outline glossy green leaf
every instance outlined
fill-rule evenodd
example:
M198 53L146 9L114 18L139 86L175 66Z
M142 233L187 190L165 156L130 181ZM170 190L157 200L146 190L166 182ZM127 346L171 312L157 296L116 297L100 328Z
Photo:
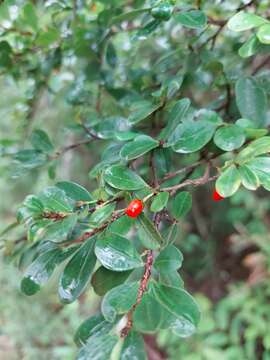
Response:
M42 191L38 196L40 201L42 202L46 211L57 212L72 212L73 210L73 206L74 204L72 200L66 196L65 192L57 187L48 187Z
M145 135L138 135L133 141L128 143L123 146L120 152L120 156L125 160L129 161L130 160L135 159L141 156L158 147L160 143L149 136Z
M225 151L232 151L239 148L244 144L245 140L245 135L244 130L240 127L236 125L227 125L229 126L225 126L218 129L215 134L214 139L215 144L221 149Z
M108 228L109 231L120 235L124 235L128 233L134 224L135 223L135 219L130 217L126 215L125 215L123 216L122 216L111 224Z
M180 219L180 218L185 216L191 209L192 205L192 197L190 193L186 191L181 191L183 192L180 192L174 197L172 205L172 214L176 219Z
M110 270L117 271L124 271L139 267L143 265L141 258L133 244L127 239L119 235L111 233L112 234L107 233L100 238L99 238L96 244L95 251L96 255L98 259L104 267Z
M133 359L134 360L147 360L147 357L144 346L144 341L142 336L134 331L130 331L128 335L125 339L122 347L120 356L119 360L129 360Z
M156 6L151 9L151 14L154 18L165 21L169 20L173 12L173 5L168 1L163 1Z
M54 150L54 147L49 138L49 137L45 131L38 129L37 129L32 132L30 140L32 145L35 149L49 154L50 153Z
M270 44L270 23L263 25L258 29L257 36L260 42L264 44Z
M246 58L256 54L259 49L260 45L260 43L257 38L256 35L252 35L240 48L238 51L239 55L243 58Z
M129 123L133 125L138 123L145 119L149 116L160 107L160 104L152 104L151 102L147 101L142 101L135 105L134 106L130 115L128 119Z
M89 192L85 188L78 184L74 182L66 181L61 181L56 184L56 186L59 188L64 191L67 196L76 201L87 201L85 202L91 201L94 199L93 198Z
M111 328L112 330L113 324L107 322L104 318L102 314L99 314L92 316L86 320L80 325L75 334L74 339L74 340L78 347L85 345L87 341L87 339L104 328L108 329L110 332Z
M240 152L239 153L236 157L236 161L237 163L242 164L254 157L257 156L270 152L270 138L269 136L265 136L260 138L253 141Z
M96 294L100 296L104 296L108 291L115 287L124 283L131 273L131 271L115 272L107 269L102 266L93 274L92 278L91 283L93 287Z
M22 16L23 18L22 20L24 21L25 25L27 25L35 31L37 31L38 27L38 17L37 15L35 6L32 3L28 2L23 6Z
M261 184L266 190L270 191L270 158L268 157L260 157L247 162L246 164L256 175L258 178Z
M146 292L143 297L141 303L137 307L133 315L133 319L134 325L135 330L145 333L155 333L159 328L162 321L162 308L158 301L148 292Z
M137 217L137 221L139 233L140 240L145 247L149 249L158 249L163 244L163 240L161 235L159 231L156 228L153 223L146 215L142 213Z
M159 272L164 273L169 273L174 271L180 268L182 264L183 258L183 256L181 252L175 246L171 245L170 245L163 249L157 257L154 263L154 266Z
M158 284L154 288L154 293L157 299L163 307L178 319L180 320L184 320L191 325L196 326L198 325L200 318L200 312L198 306L192 296L190 295L183 289L170 287Z
M267 105L267 99L266 95L264 91L257 83L252 77L242 78L238 79L235 86L236 100L237 105L242 117L252 120L258 125L264 124L266 119Z
M152 212L157 212L161 211L164 207L166 207L169 197L169 193L167 192L161 192L155 196L153 202L152 200L151 208L150 208Z
M160 275L159 280L161 284L171 287L182 288L184 287L184 282L181 277L179 273L175 270L174 271L166 272L166 273L164 272L160 273Z
M232 165L229 167L221 174L216 182L216 189L219 194L224 197L228 197L234 194L238 189L241 183L241 177L239 171L236 167L235 165Z
M59 286L58 290L61 301L66 303L70 303L76 300L82 293L85 289L90 280L92 274L96 263L96 257L94 252L95 242L95 238L90 238L84 243L69 261L64 270L62 274L59 282Z
M75 360L109 360L112 351L119 339L119 337L113 333L111 324L107 322L101 322L100 325L95 326L91 330L91 334L88 338L86 343L80 350Z
M258 27L266 23L266 20L259 16L255 15L255 14L242 11L240 11L231 18L228 23L228 28L233 31L243 31Z
M173 151L180 153L190 153L198 151L202 148L210 141L214 134L216 126L212 123L208 121L201 120L199 121L188 121L182 124L178 125L174 133L169 137L168 142L172 147Z
M14 160L20 164L23 168L28 169L32 169L37 167L42 166L48 161L47 155L37 150L31 149L27 149L19 151L13 155Z
M191 322L183 317L176 317L171 313L169 311L165 311L163 317L164 322L163 320L162 328L168 329L172 331L172 333L182 338L185 338L191 336L196 330L196 326Z
M199 29L205 27L207 23L207 18L203 11L197 10L191 10L189 11L177 13L174 17L177 22L185 26L186 27L194 29Z
M114 288L107 293L104 297L101 306L102 313L107 321L113 322L116 318L117 315L125 314L130 310L132 306L136 301L137 296L139 287L139 282L129 283L123 284Z
M168 116L168 119L166 127L162 130L159 136L160 139L165 140L174 132L176 128L186 115L191 103L189 99L187 98L183 98L185 99L178 100L173 107Z
M119 165L113 165L105 170L104 173L104 180L111 186L117 189L126 190L138 190L143 188L147 186L147 185L141 177L131 170L126 167Z
M35 261L29 266L24 275L24 277L21 283L21 291L28 296L33 295L40 290L41 287L48 281L54 270L57 265L65 259L64 254L61 249L54 247L37 257Z
M89 222L91 225L98 226L110 219L113 212L115 208L115 203L111 203L104 206L98 207L91 215L89 219Z
M244 187L250 190L255 190L259 187L260 183L258 178L255 172L251 170L251 168L245 165L241 165L239 168L239 171L241 176L241 180Z
M41 227L37 233L36 238L43 241L50 241L56 243L60 243L66 241L69 235L73 230L76 224L78 219L77 214L73 214L66 217L62 220L54 221L56 222L51 222L44 227L43 228Z

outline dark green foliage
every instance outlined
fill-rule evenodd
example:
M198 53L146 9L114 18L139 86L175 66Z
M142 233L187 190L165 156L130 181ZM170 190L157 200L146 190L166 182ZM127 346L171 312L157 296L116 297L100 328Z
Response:
M200 310L195 300L185 289L179 271L211 258L214 250L200 244L211 236L212 226L204 226L204 218L211 217L207 189L211 181L217 181L212 186L222 197L236 199L239 189L255 191L260 187L270 192L270 175L269 96L270 92L269 69L264 69L269 62L270 27L265 4L227 2L162 0L106 1L13 1L0 3L0 65L3 95L0 108L4 120L0 138L1 172L7 180L7 187L17 182L22 184L24 194L30 193L18 208L16 228L12 225L0 234L4 254L26 271L21 283L22 293L34 296L48 281L54 272L59 275L58 292L63 304L83 299L88 289L101 297L101 314L92 316L80 326L74 338L79 348L77 360L146 359L143 334L154 334L163 330L182 338L195 334L200 321ZM133 199L143 202L143 211L135 218L130 218L126 208ZM194 245L206 251L200 259L189 255ZM201 239L191 234L195 227ZM202 201L206 209L202 215L200 208ZM194 190L199 187L207 190L201 193ZM11 103L6 112L4 101ZM236 219L233 223L243 232ZM15 206L8 205L9 214ZM204 275L198 269L198 279ZM16 88L14 99L10 93ZM228 219L225 213L221 221Z

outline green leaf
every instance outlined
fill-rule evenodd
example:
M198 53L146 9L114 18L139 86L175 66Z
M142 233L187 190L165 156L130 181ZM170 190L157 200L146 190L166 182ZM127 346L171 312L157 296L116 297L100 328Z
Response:
M186 27L194 29L200 29L205 27L207 23L207 18L203 11L197 10L190 10L192 11L181 12L174 15L175 20Z
M185 216L191 209L192 205L192 197L190 193L186 191L181 191L183 192L180 192L174 197L172 205L172 214L176 219L180 219L180 218Z
M157 212L161 211L164 207L166 207L169 197L169 193L167 192L161 192L155 196L150 208L152 212Z
M62 274L59 282L59 286L58 290L61 301L65 303L70 303L76 300L82 293L85 289L90 280L93 271L96 263L96 258L94 253L95 239L91 238L85 242L73 256L69 261L64 270Z
M49 28L48 30L40 32L36 40L37 45L40 46L44 47L48 47L58 41L60 37L60 33L58 29L54 28Z
M109 231L120 235L124 235L128 233L134 224L135 223L135 219L130 217L126 215L125 215L123 216L122 216L111 224L108 228Z
M98 226L107 221L111 216L115 208L115 203L111 203L104 206L98 207L91 215L89 219L89 222L91 225Z
M169 245L160 252L154 263L154 267L160 272L165 274L168 273L172 272L180 268L182 264L183 258L183 256L179 249L172 245Z
M152 104L151 102L147 101L143 101L133 105L132 113L130 115L128 119L128 122L133 125L138 123L145 119L149 116L161 106L160 104Z
M159 329L162 322L162 308L158 301L148 292L146 292L143 297L141 303L137 307L133 315L133 319L134 325L135 330L145 333L155 333Z
M193 327L198 325L200 318L200 312L198 306L192 296L188 294L185 290L178 288L169 287L161 284L157 284L154 288L154 292L155 296L162 306L170 313L176 317L179 321L185 320L186 323Z
M90 330L90 335L87 340L86 344L81 348L77 357L76 356L76 360L109 360L112 351L119 339L119 337L112 332L112 324L105 321L103 321L99 324L95 325Z
M124 283L131 273L131 271L117 272L112 271L107 269L102 266L93 274L91 282L92 285L96 294L100 296L104 296L108 291L115 287Z
M176 128L179 124L184 118L190 106L190 101L187 97L176 102L169 114L168 117L168 121L166 126L161 132L159 136L159 139L165 140L174 132Z
M261 25L265 24L267 21L261 17L256 15L252 13L247 13L243 11L240 11L240 12L236 14L230 19L228 23L228 27L230 30L238 32L239 31L243 31L258 27Z
M173 145L172 148L175 152L180 153L190 153L198 151L202 148L210 141L214 134L216 128L215 124L214 124L209 121L201 120L199 121L186 121L185 123L178 125L174 133L169 137L168 142L169 145Z
M54 247L37 257L35 261L29 266L24 275L24 277L21 283L21 291L25 294L29 296L33 295L40 290L41 286L42 286L48 281L54 270L57 265L65 259L64 254L61 249Z
M260 157L247 162L246 164L256 175L258 178L261 184L266 190L270 191L270 158L268 157Z
M173 6L169 1L163 1L156 6L151 9L151 15L155 18L160 20L167 21L169 20L173 12L174 7Z
M133 244L127 239L119 235L115 234L110 234L106 233L106 236L99 238L96 243L95 252L98 259L104 267L110 270L117 271L124 271L143 266L143 263L141 259L139 254Z
M93 201L93 198L89 192L85 188L78 184L74 182L66 181L61 181L57 183L56 186L65 192L66 196L76 201L83 201L87 202L89 201Z
M132 306L136 301L138 291L140 283L136 282L131 283L123 284L114 288L107 293L104 297L101 305L101 309L104 316L106 320L111 322L115 321L117 315L125 314L130 310Z
M166 311L163 316L164 320L161 328L168 329L174 334L182 338L185 338L191 336L196 330L196 326L192 323L184 318L184 317L180 318L175 317L173 314L168 311Z
M54 149L54 147L49 138L49 137L45 131L38 129L37 129L33 131L31 135L30 141L33 147L37 150L50 154Z
M45 210L50 212L64 212L64 213L73 211L73 206L74 204L72 200L66 196L65 192L57 187L48 187L45 189L38 195L39 199L43 204Z
M125 160L129 161L130 160L135 159L141 156L158 147L160 143L149 136L145 135L138 135L133 141L128 143L123 146L120 152L120 156Z
M237 80L235 88L236 98L236 102L239 110L242 116L243 117L254 121L257 125L261 125L265 123L267 110L267 98L265 93L263 89L259 87L256 81L251 77L247 77L245 78L241 78Z
M236 125L230 125L219 128L216 132L214 138L214 143L221 149L225 151L232 151L239 148L244 144L245 140L245 135L244 130L240 127Z
M264 44L270 44L270 25L269 23L261 26L260 27L257 33L257 36L260 42Z
M150 11L152 9L150 8L146 8L142 9L136 9L119 15L112 18L112 24L115 24L120 23L124 21L131 21L141 15L145 13Z
M256 36L257 35L252 35L240 48L238 51L239 55L243 58L246 58L256 54L260 47L260 44Z
M232 165L229 167L221 174L216 182L216 189L219 194L224 197L228 197L234 194L238 189L241 183L241 177L239 172L235 165Z
M145 214L141 213L137 218L137 222L138 226L140 240L145 247L149 249L153 249L154 250L159 248L163 244L163 240L161 235L154 225L153 223Z
M27 2L23 7L22 15L23 17L24 25L27 25L36 31L38 28L38 17L36 13L36 7L32 4L29 2Z
M21 166L26 169L32 169L37 167L42 166L48 161L47 155L39 151L30 149L25 149L27 150L23 150L19 151L13 155L14 160L20 163Z
M171 287L182 288L184 287L184 283L179 273L175 270L174 271L166 272L166 273L164 272L160 273L159 281L164 285L170 286Z
M112 329L113 325L113 324L107 322L101 314L97 314L97 315L92 316L86 320L80 325L75 334L74 339L74 340L78 347L85 345L89 337L98 332L104 327L110 331Z
M244 187L250 190L255 190L259 187L260 183L258 178L255 172L251 170L251 168L245 165L241 165L239 168L239 171L241 176L241 180Z
M66 217L62 220L51 222L44 227L39 229L39 230L36 235L36 239L43 241L50 241L56 243L60 243L66 241L68 237L72 232L77 222L78 218L77 214L73 214Z
M254 157L257 156L270 152L270 138L269 136L265 136L260 138L253 141L247 146L237 155L235 159L237 163L242 164Z
M138 190L143 188L147 186L147 185L141 177L134 172L127 168L121 165L113 165L105 170L104 173L104 180L111 186L117 189L126 190Z
M147 357L144 346L144 342L143 337L134 331L130 331L127 337L125 338L121 352L119 360L132 360L130 359L137 360L147 360Z

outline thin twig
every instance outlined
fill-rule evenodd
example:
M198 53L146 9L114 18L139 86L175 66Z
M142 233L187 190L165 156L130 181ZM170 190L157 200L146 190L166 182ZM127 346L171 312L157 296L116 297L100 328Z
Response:
M126 337L131 329L133 324L133 314L137 307L141 302L144 294L147 289L148 283L150 279L151 275L152 268L153 262L153 251L151 250L147 250L147 256L145 265L144 272L142 279L141 279L139 288L136 301L135 303L130 310L127 315L127 322L126 326L122 329L121 333L121 337Z

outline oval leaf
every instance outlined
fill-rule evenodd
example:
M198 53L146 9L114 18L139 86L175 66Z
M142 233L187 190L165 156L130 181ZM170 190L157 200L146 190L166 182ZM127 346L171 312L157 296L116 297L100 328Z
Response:
M224 197L228 197L234 194L238 189L241 184L241 177L239 172L235 165L232 165L226 169L221 175L216 182L216 189L219 194Z
M74 255L70 260L66 266L61 276L59 283L59 289L58 289L60 300L66 303L70 303L76 300L81 294L89 282L96 263L96 258L94 252L95 241L94 238L89 238L80 248Z
M258 178L255 172L251 170L251 168L245 165L243 165L239 167L239 171L241 176L241 180L244 187L250 190L255 190L259 187L260 183Z
M155 140L149 136L145 135L138 135L133 141L128 143L124 145L120 152L120 156L125 160L130 160L135 159L147 153L153 149L159 146L159 141Z
M74 182L66 181L61 181L56 184L56 186L64 191L67 196L76 201L84 201L86 202L91 201L94 199L93 198L89 192L85 188L78 184Z
M166 207L169 197L169 193L167 192L161 192L155 196L150 208L152 212L157 212L161 211L164 207Z
M156 228L153 223L146 215L142 213L137 218L138 227L139 231L139 236L142 243L146 248L151 249L158 249L163 243L163 239L160 233Z
M244 144L245 140L245 135L244 130L240 127L236 125L227 125L229 126L225 126L218 129L215 134L214 139L215 144L221 149L225 151L232 151L239 148Z
M186 191L184 191L178 193L173 200L172 207L172 214L176 219L180 219L180 218L185 216L190 210L192 206L192 197L190 193Z
M236 14L230 19L228 23L228 27L230 30L238 32L239 31L243 31L258 27L266 23L266 20L261 17L256 15L252 13L248 13L243 11L240 11L240 12Z
M96 244L95 251L96 255L98 259L104 267L110 270L117 271L124 271L139 267L144 265L141 259L139 254L133 244L127 239L119 235L111 233L113 234L106 234L106 236L99 238Z
M143 179L134 172L127 168L123 166L119 165L115 165L108 168L104 171L104 180L111 186L117 189L126 190L138 190L143 188L147 186Z

